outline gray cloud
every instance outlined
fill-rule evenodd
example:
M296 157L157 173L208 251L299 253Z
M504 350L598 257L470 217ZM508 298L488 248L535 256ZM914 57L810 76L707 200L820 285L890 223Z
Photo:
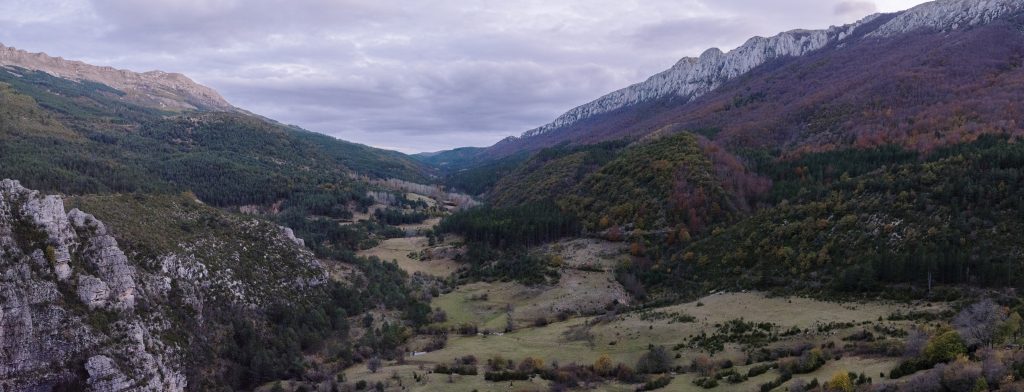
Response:
M548 0L485 1L291 0L6 0L0 3L0 42L14 47L140 71L154 69L181 72L220 91L231 103L275 119L356 142L405 151L428 151L467 145L489 145L502 138L544 124L570 108L642 79L674 64L682 56L695 56L712 45L727 50L755 35L769 35L795 28L818 28L847 23L878 9L905 8L921 0L880 0L876 2L832 0L783 0L768 2L753 0L575 0L555 2Z
M864 15L874 13L878 11L876 4L872 1L843 1L836 5L834 9L834 13L839 16L849 16Z

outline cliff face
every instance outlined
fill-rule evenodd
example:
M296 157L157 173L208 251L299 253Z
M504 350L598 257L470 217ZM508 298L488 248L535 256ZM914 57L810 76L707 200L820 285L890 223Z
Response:
M55 388L86 389L96 391L181 391L189 384L188 345L174 336L194 336L205 332L185 329L173 316L182 313L202 321L204 309L230 307L256 310L269 301L285 299L326 281L323 267L285 229L253 220L234 230L258 234L267 248L264 258L285 272L279 276L273 272L254 275L245 265L213 253L226 244L196 243L186 250L149 257L126 254L107 225L77 208L66 211L63 199L23 188L17 181L0 180L0 381L0 391L48 391ZM273 285L277 291L261 291L260 287Z
M207 111L239 111L213 89L199 84L181 74L158 71L139 73L107 67L96 66L77 61L66 60L62 58L49 56L44 53L31 53L10 47L0 45L0 66L11 66L46 72L52 75L73 80L87 80L107 85L125 93L122 99L138 105L169 111L198 110Z
M741 46L727 53L712 48L697 58L683 58L671 68L655 75L645 81L611 93L568 111L550 123L524 133L519 137L509 137L487 150L488 154L507 155L516 151L535 149L565 141L585 142L603 138L587 136L606 123L617 121L615 128L627 129L649 117L656 117L661 108L671 106L672 110L687 105L733 81L767 64L789 61L827 53L840 53L851 47L886 47L886 43L918 35L940 36L944 34L965 32L980 26L987 26L1012 17L1024 11L1024 2L1017 0L939 0L894 14L876 14L849 25L821 30L796 30L782 33L769 38L754 37ZM644 129L657 129L667 124L656 124ZM620 131L618 135L644 132ZM608 116L618 117L610 122ZM810 80L800 82L810 84Z
M86 385L95 391L117 391L133 388L144 390L183 390L186 380L172 360L178 353L153 337L162 331L163 324L136 311L136 295L158 296L167 292L169 282L140 274L129 262L125 254L103 224L90 215L76 209L66 212L61 197L45 196L22 187L17 181L3 180L0 184L0 266L3 270L0 280L0 334L3 345L0 351L0 375L6 390L47 390L59 385Z
M715 48L707 50L698 58L683 58L671 68L653 76L645 81L611 93L592 102L573 109L559 117L551 123L524 133L523 138L540 135L602 113L606 113L627 106L671 96L688 101L712 91L723 83L747 72L756 67L776 58L804 55L850 36L858 27L874 19L876 15L850 25L822 30L796 30L779 34L770 38L756 37L749 40L742 46L727 53Z

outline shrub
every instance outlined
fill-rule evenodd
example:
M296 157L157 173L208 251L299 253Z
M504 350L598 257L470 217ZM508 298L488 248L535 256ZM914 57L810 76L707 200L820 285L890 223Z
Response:
M502 356L498 355L487 361L488 368L494 371L499 371L507 369L512 369L514 366L514 362L511 360L505 360Z
M595 373L603 377L608 375L614 370L614 366L610 357L606 354L602 354L595 362L593 366Z
M829 391L844 392L854 392L854 384L847 372L839 372L834 375L831 380L827 381L824 385L825 389Z
M896 379L916 372L928 368L928 366L925 361L918 359L912 359L900 363L897 367L891 370L888 377L891 379Z
M627 365L621 363L616 366L614 372L615 378L621 382L626 383L635 383L639 381L639 379L635 371Z
M671 356L666 348L662 346L658 346L652 348L639 359L636 368L637 372L646 374L661 373L667 372L672 367L672 360Z
M543 327L548 325L548 320L543 317L539 317L534 320L534 327Z
M747 373L747 377L750 378L758 376L767 372L771 369L777 367L778 365L774 363L770 363L768 364L764 364L752 366Z
M981 366L979 363L970 361L965 357L961 356L943 368L941 374L942 385L951 391L971 391L975 387L978 380L983 379Z
M705 378L700 378L693 381L694 384L701 387L706 389L710 389L714 388L718 386L718 382L715 378L711 377L703 377Z
M924 349L923 358L929 366L939 363L947 362L966 352L966 347L956 330L951 330L940 334L933 338Z
M518 371L526 373L532 373L536 372L542 368L544 362L541 358L525 357L521 362L518 367Z
M434 373L445 374L474 375L478 374L476 366L470 365L455 365L450 367L445 365L436 365L434 369Z
M514 371L502 371L498 372L485 372L485 380L493 382L497 382L517 380L527 380L531 377L529 373Z

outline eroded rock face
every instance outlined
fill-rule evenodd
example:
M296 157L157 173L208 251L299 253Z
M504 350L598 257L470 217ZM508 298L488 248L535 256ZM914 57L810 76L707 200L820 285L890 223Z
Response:
M734 50L724 53L718 49L709 49L698 58L684 57L671 68L655 75L645 81L611 93L567 112L548 124L521 134L521 138L532 137L565 127L591 117L640 103L671 97L689 102L719 87L726 82L746 73L774 59L804 55L834 45L840 47L855 36L871 39L885 38L923 30L938 31L950 31L989 23L1002 17L1024 11L1024 2L1017 0L938 0L889 16L892 20L871 24L883 15L875 14L855 23L823 30L792 30L769 38L755 37ZM510 137L504 143L513 142L518 138Z
M227 111L239 111L228 103L221 95L211 88L198 84L182 74L153 71L141 73L93 65L49 56L44 53L32 53L0 45L0 66L12 66L45 72L55 76L75 80L88 80L104 84L124 92L123 99L138 105L173 111L192 110Z
M782 33L770 38L754 37L738 48L726 53L716 48L708 49L699 58L684 57L671 68L655 75L645 81L611 93L587 104L575 108L557 118L552 123L523 133L523 138L539 135L596 115L639 103L673 96L688 102L717 88L726 82L774 59L793 56L800 56L847 38L859 27L873 20L873 16L853 24L821 30L795 30Z
M103 355L97 355L89 358L85 364L85 368L88 374L88 385L97 390L110 391L114 392L119 391L125 391L131 389L133 384L123 372L118 367L110 357Z
M1024 2L1017 0L943 0L923 4L903 12L892 20L883 25L871 33L868 37L888 37L924 29L939 31L955 30L989 23L1005 15L1024 11Z
M141 390L146 391L179 391L185 389L186 381L175 361L178 353L151 336L166 328L160 322L147 323L134 313L137 285L140 276L103 224L90 215L77 210L65 214L63 200L57 196L46 196L24 188L17 181L3 180L0 184L0 391L47 390L60 386L79 388L86 386L93 391ZM82 380L82 370L88 373L88 379Z
M110 299L108 304L111 308L119 310L129 310L134 308L136 287L135 278L136 273L134 268L130 265L127 257L119 247L116 240L107 231L105 226L91 215L84 213L74 208L68 215L76 230L88 235L80 251L84 258L100 279L107 285Z
M230 235L210 234L191 239L162 254L143 256L125 251L118 242L115 231L94 216L75 208L66 212L63 199L23 188L17 181L0 180L0 391L49 391L53 389L107 391L182 391L191 385L186 375L208 370L207 364L197 363L184 342L199 338L208 339L219 330L214 326L206 330L208 316L224 309L245 309L250 317L258 317L264 306L299 297L327 281L327 270L290 230L258 219L230 220L233 230Z

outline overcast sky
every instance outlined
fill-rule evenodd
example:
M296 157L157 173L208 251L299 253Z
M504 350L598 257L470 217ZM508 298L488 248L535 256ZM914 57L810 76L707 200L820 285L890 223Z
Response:
M231 103L262 115L355 142L407 152L431 151L461 146L484 146L549 122L567 110L668 68L683 56L695 56L711 46L729 50L755 35L767 36L795 28L820 28L848 23L875 12L892 12L924 2L917 0L579 0L433 0L0 0L0 43L22 49L138 71L157 69L182 73L221 92Z

